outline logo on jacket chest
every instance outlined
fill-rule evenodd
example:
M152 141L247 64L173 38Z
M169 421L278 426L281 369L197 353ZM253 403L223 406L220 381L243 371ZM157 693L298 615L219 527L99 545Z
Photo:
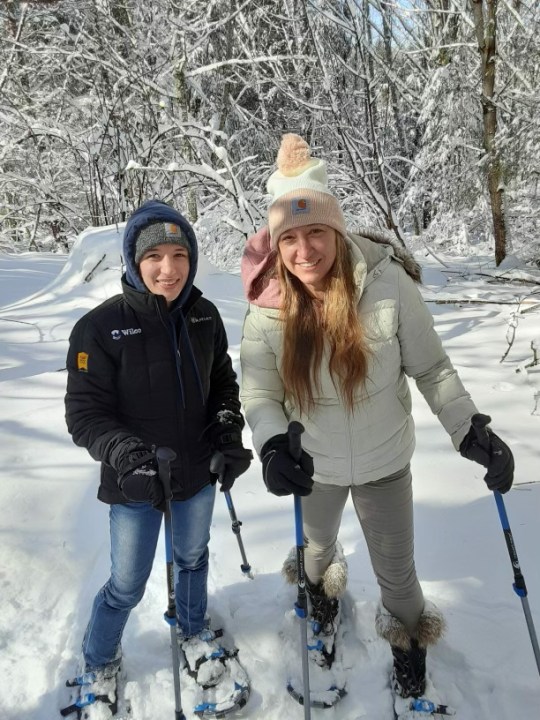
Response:
M129 328L125 329L118 330L116 329L111 331L111 335L113 340L120 340L124 336L128 336L137 335L142 333L142 328Z
M213 317L209 316L205 316L207 317L192 317L190 318L190 322L194 324L197 323L211 321Z

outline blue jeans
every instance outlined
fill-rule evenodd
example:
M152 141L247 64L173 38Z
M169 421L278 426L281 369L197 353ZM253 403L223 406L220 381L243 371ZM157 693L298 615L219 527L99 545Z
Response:
M122 634L130 612L141 601L152 568L162 520L162 513L146 503L112 504L110 510L111 564L111 576L95 597L90 618L83 641L83 652L86 670L96 669L120 661ZM173 554L176 572L175 592L179 631L187 637L200 632L206 625L208 558L208 547L215 495L215 485L208 485L191 499L171 502L171 518L173 533Z

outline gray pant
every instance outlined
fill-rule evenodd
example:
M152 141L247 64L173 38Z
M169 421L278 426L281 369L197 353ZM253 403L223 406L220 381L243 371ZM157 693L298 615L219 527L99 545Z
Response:
M304 531L307 542L305 553L305 567L308 578L315 584L319 581L332 559L344 506L350 491L356 513L361 525L374 571L381 591L383 605L391 614L400 619L410 633L414 635L416 626L424 606L423 594L417 578L414 561L414 538L412 492L412 480L409 464L403 470L375 482L349 487L315 483L311 494L302 499Z

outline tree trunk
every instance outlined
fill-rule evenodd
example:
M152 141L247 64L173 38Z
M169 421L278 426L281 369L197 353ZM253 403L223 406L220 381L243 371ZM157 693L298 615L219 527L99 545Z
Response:
M187 122L189 118L188 97L184 71L185 65L185 55L178 63L174 73L181 122ZM186 195L187 213L188 220L192 223L196 222L198 218L197 198L194 189L188 187ZM185 135L181 147L181 154L187 163L193 162L193 153L188 139Z
M496 72L497 5L498 0L486 0L487 17L484 23L484 7L483 0L472 0L475 28L482 64L482 96L481 100L483 116L483 143L487 159L487 179L490 198L495 244L495 259L497 267L506 256L506 232L503 197L504 192L500 159L495 140L497 129L497 110L494 100Z
M131 22L129 14L126 0L112 0L110 4L110 12L115 21L119 23L123 27L127 29L131 27Z
M224 76L229 72L225 67L221 71L224 78L223 87L221 95L222 98L221 103L220 117L218 127L221 132L225 131L227 117L229 113L230 97L233 87L232 82ZM232 56L232 51L234 35L234 24L231 19L226 26L226 47L224 59L230 59ZM228 13L232 14L234 8L232 0L229 4Z
M389 69L393 69L392 32L392 5L386 0L381 0L381 11L383 27L383 40L386 63ZM399 108L396 86L389 76L387 81L389 88L391 105L394 118L394 122L401 152L405 156L409 156L408 144L402 121L402 115ZM408 167L403 163L399 163L400 171L405 178L408 172Z

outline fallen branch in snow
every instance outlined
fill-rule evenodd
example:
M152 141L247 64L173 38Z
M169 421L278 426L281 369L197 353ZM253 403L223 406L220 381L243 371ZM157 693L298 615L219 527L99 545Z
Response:
M29 325L34 327L38 326L33 323L29 322L10 318L5 318L7 317L0 316L0 320L8 322L12 322L17 323Z
M105 252L101 258L92 269L85 277L83 282L85 283L89 282L92 278L96 269L103 261L106 257L106 253Z
M521 309L521 314L532 312L535 310L540 309L540 303L536 303L538 304L533 305L522 310Z
M540 347L540 341L536 340L532 340L530 344L533 355L533 360L527 364L523 365L516 369L516 374L523 370L527 371L527 369L532 367L539 366L540 368L540 357L539 359L538 354Z
M0 321L11 322L20 324L24 324L32 327L36 329L39 335L39 342L43 342L45 337L38 325L36 323L20 320L0 316Z
M505 275L496 275L489 273L466 268L461 269L444 269L440 271L446 274L457 275L461 277L472 276L486 277L495 282L501 283L540 285L540 280L535 280L527 278L518 278Z
M451 299L424 298L426 302L437 304L483 304L506 305L514 305L520 302L515 300L494 300L459 298ZM531 311L532 309L540 307L540 303L526 310ZM525 310L520 312L525 312Z
M520 309L521 301L520 299L517 309L512 313L509 321L507 330L506 337L508 344L506 351L501 358L500 363L504 361L508 355L512 347L514 342L519 319L518 317Z

